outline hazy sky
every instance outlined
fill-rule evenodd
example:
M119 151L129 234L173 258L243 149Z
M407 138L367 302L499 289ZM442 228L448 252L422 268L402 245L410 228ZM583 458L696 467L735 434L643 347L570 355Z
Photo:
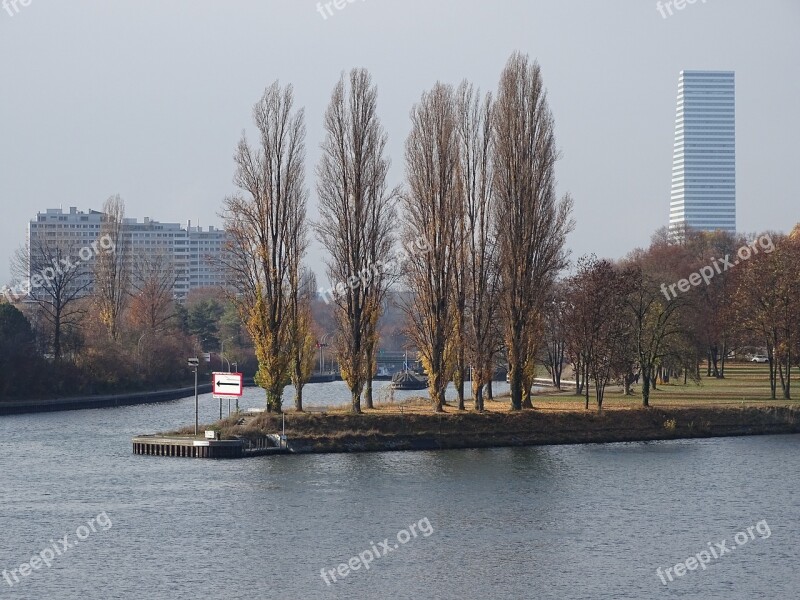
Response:
M615 258L649 242L651 234L668 221L673 129L679 70L686 69L735 69L737 102L737 223L739 231L788 230L800 219L800 0L699 0L664 18L651 0L509 0L490 2L455 0L356 0L323 20L315 0L157 0L84 1L20 0L0 12L0 196L4 213L0 223L0 284L9 279L8 257L24 240L28 220L49 207L99 209L108 195L121 194L131 216L218 226L222 198L234 191L232 155L243 128L251 128L251 107L273 80L294 84L297 102L306 107L310 216L317 216L313 176L323 135L322 116L332 88L344 69L368 67L379 89L379 112L388 131L392 186L403 179L403 144L409 129L409 109L438 80L456 84L465 76L484 89L494 89L509 54L519 49L540 61L552 108L562 157L556 169L560 192L574 195L577 226L569 241L574 258L588 252ZM309 262L321 274L321 251L315 243Z

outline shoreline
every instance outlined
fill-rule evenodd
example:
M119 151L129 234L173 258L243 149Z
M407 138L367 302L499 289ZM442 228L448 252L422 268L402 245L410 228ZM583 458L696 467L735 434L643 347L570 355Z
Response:
M143 404L153 404L174 401L194 395L194 384L190 387L154 391L133 392L131 393L48 399L0 402L0 416L4 416L39 413L119 407ZM198 393L203 394L211 392L211 384L199 384Z
M759 407L650 408L606 410L602 413L580 411L542 412L534 409L519 412L420 414L372 414L357 415L320 413L286 414L286 454L440 450L653 441L759 435L800 434L800 407L796 405L771 405ZM261 444L281 430L281 416L263 413L244 426L225 420L212 427L221 430L223 440L240 440L244 449ZM185 435L184 431L164 435Z
M152 391L145 391L87 396L46 399L23 400L6 402L0 402L0 416L4 416L78 410L85 410L162 403L194 397L195 389L193 384L190 386ZM196 387L200 395L211 393L213 386L209 383L201 383ZM244 387L254 387L253 377L244 379Z

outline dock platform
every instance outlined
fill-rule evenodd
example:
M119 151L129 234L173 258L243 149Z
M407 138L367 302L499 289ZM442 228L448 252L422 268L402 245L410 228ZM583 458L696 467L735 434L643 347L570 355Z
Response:
M139 455L190 458L230 459L277 454L285 454L290 452L286 441L282 442L279 435L270 435L255 440L247 439L220 440L181 436L142 435L132 438L133 453Z

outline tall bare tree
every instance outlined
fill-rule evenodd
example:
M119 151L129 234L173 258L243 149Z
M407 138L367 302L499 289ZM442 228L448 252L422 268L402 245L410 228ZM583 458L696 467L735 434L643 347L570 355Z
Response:
M50 347L55 362L59 363L62 359L64 334L77 331L80 322L86 313L85 303L81 301L91 288L92 282L88 263L81 259L83 249L71 246L65 240L52 240L39 236L30 240L28 245L17 251L12 261L12 271L15 277L22 282L17 289L36 305L38 317L47 325L51 342Z
M472 392L475 410L484 411L483 389L493 376L493 356L498 280L492 188L492 147L493 143L492 114L493 107L491 94L481 95L472 85L465 81L458 87L457 94L460 141L460 153L459 170L461 181L463 204L461 220L465 237L465 298L466 325L462 348L466 348L466 357L471 366Z
M452 303L459 238L459 218L461 210L461 184L458 171L459 153L459 123L456 96L452 87L437 83L431 91L425 93L411 111L412 129L406 143L406 166L408 187L403 200L405 211L405 239L423 238L428 240L430 250L424 254L409 256L406 274L407 284L412 293L410 301L404 307L409 323L409 336L419 351L424 366L428 374L429 390L435 412L441 412L445 403L445 392L452 370L456 340L453 334L455 313Z
M313 324L313 319L311 311L311 304L316 294L316 278L313 272L302 268L299 263L293 268L290 283L290 326L291 362L290 373L291 381L295 389L294 403L296 412L303 412L303 389L312 374L316 356L315 337L312 330ZM307 239L305 232L306 228L304 223L296 231L303 239ZM299 261L300 253L293 260ZM298 244L298 249L306 250Z
M326 139L322 145L322 157L317 169L321 220L316 227L318 237L329 254L327 273L336 290L333 303L337 334L334 345L343 378L350 388L352 413L361 413L361 393L367 390L367 406L372 407L371 388L372 368L376 343L376 329L387 284L387 275L381 267L390 255L393 242L396 190L387 190L386 178L390 164L385 151L387 136L377 115L377 91L368 72L363 69L354 69L335 85L325 116Z
M98 307L100 320L106 328L110 339L118 340L120 320L129 296L130 286L129 260L124 232L125 203L117 194L107 199L103 206L103 221L101 227L101 237L112 241L115 248L115 252L105 252L98 255L95 260L94 271L94 297Z
M536 345L528 340L556 275L566 264L565 238L574 226L571 218L572 200L567 196L558 201L555 194L555 165L557 158L553 119L550 111L539 65L516 52L509 60L502 74L494 114L494 162L497 232L502 290L499 304L504 322L504 335L508 354L512 410L521 409L523 400L523 371L530 349Z
M253 116L259 135L257 146L251 146L244 133L235 154L236 171L234 182L244 192L225 199L224 216L230 240L223 262L231 277L229 293L254 343L259 364L256 381L266 391L268 412L281 412L283 390L290 381L291 349L291 287L299 262L296 258L306 244L298 232L306 213L307 195L304 167L306 130L303 109L295 110L292 85L282 88L277 81L268 88L253 110Z

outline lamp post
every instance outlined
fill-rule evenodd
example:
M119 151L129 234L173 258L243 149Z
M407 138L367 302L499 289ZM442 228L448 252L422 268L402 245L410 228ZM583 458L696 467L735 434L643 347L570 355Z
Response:
M195 438L198 434L199 424L199 409L198 386L198 375L199 359L196 357L188 359L188 366L194 370L195 380Z
M223 341L222 340L221 347L220 357L221 361L221 367L219 368L223 369L224 367L224 362L228 362L228 372L230 372L230 361L227 360L224 356L224 346L226 342L235 339L236 336L232 336Z

